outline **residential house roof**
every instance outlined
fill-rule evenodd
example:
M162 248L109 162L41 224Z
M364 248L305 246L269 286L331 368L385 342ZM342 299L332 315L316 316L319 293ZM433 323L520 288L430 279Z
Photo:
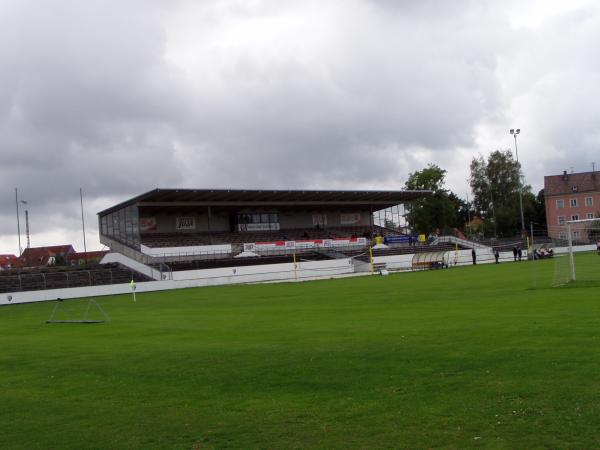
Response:
M578 193L590 192L600 192L600 171L591 172L571 173L570 174L565 171L560 175L544 176L544 194L546 197L560 195L570 195Z
M27 267L44 266L48 264L50 257L61 255L65 256L76 252L75 251L72 245L68 244L67 245L63 245L43 247L34 247L26 248L21 255L20 259L24 266Z

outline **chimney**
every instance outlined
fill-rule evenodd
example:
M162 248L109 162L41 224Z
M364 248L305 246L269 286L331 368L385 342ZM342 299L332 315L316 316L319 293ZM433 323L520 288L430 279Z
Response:
M563 177L562 177L564 181L568 180L568 175L566 170L564 170L563 173Z

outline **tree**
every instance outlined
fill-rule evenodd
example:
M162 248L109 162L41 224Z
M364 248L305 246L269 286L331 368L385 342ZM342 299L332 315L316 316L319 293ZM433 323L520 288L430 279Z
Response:
M481 155L472 159L470 167L471 175L470 184L474 197L475 208L485 221L485 228L488 234L492 233L499 236L513 236L519 232L520 224L519 190L522 189L523 209L526 223L530 222L536 215L536 198L531 192L531 187L527 185L520 186L520 163L514 160L510 150L497 150L489 155L486 161Z
M545 200L544 189L541 189L535 198L534 205L534 216L533 220L536 225L540 227L545 227L547 221L546 217Z
M388 218L385 218L384 221L384 227L390 229L395 229L397 228L397 224L392 220Z
M446 171L434 164L430 164L425 168L410 174L408 179L405 184L405 188L409 190L427 190L432 191L432 195L415 201L411 204L410 209L407 215L407 221L413 230L421 234L426 234L434 231L438 229L445 232L452 227L462 226L458 213L461 206L462 201L452 193L444 189Z

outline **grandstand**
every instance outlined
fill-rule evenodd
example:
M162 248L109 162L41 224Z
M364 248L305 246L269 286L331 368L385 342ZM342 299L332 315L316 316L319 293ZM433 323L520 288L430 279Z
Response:
M389 210L422 197L430 195L430 191L355 191L273 190L155 189L114 206L99 213L100 241L114 252L120 253L134 260L152 266L167 263L173 271L180 267L226 267L249 264L240 260L248 258L254 264L273 263L275 257L282 257L286 262L292 254L302 254L304 258L317 259L344 257L367 249L375 236L388 237L401 234L398 230L385 227L375 221L374 216L378 211Z

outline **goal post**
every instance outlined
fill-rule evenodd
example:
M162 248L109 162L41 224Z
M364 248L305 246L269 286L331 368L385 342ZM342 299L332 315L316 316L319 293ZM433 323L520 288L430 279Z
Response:
M600 282L600 257L591 258L597 253L600 243L600 217L586 219L566 221L561 225L548 227L548 234L551 239L554 249L553 254L555 262L552 286L561 286L569 283L581 281L585 283L594 282Z

